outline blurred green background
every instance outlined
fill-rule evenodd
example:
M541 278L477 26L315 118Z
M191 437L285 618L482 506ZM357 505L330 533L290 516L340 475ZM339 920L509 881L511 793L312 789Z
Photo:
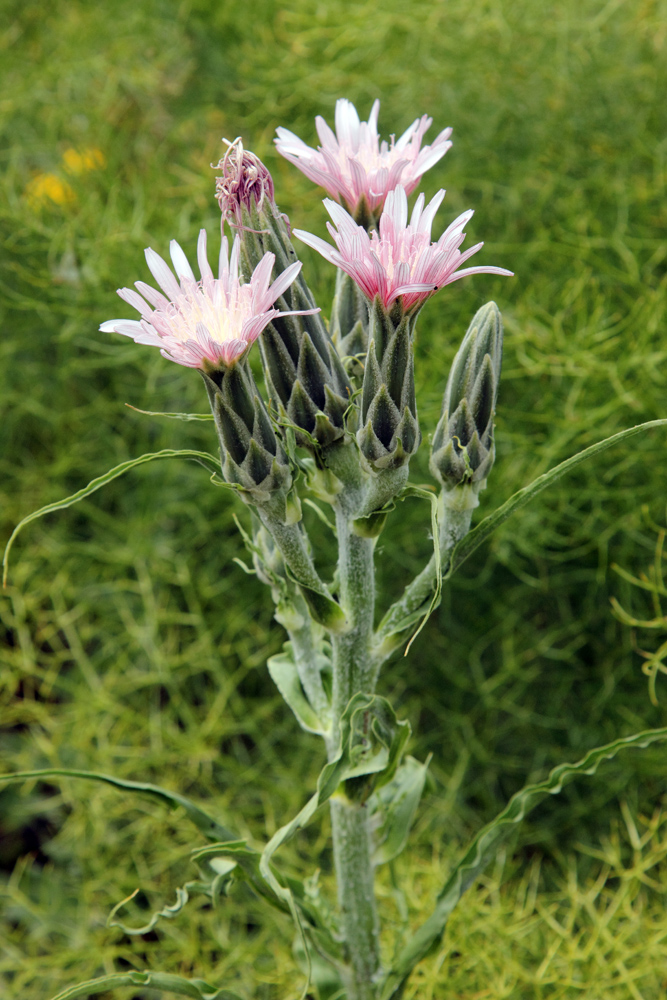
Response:
M532 0L321 2L126 0L1 0L0 5L0 231L1 539L30 510L66 495L123 459L168 446L216 450L211 426L152 419L126 409L205 411L200 379L149 349L96 330L103 320L131 314L114 289L148 277L142 251L148 244L162 254L175 237L191 256L201 225L213 236L220 224L209 165L222 155L221 137L242 136L273 171L280 206L297 226L325 235L321 193L273 151L274 128L282 124L314 144L316 113L332 121L336 97L353 99L363 118L379 96L381 132L399 134L423 112L435 119L429 138L452 124L454 148L424 179L426 195L448 188L435 231L472 206L468 243L486 240L476 261L510 267L515 279L479 275L443 290L422 313L418 349L418 401L425 435L435 427L450 360L474 310L494 297L506 317L506 349L496 434L498 455L480 517L556 462L621 428L667 414L666 269L667 3L663 0ZM247 513L194 464L158 463L137 470L78 506L31 525L16 545L9 589L0 598L1 770L68 765L162 783L201 802L257 845L302 806L323 763L273 688L264 662L284 641L260 584L231 561L244 553L231 517ZM435 756L411 851L380 878L380 905L388 936L423 918L461 844L527 780L603 741L665 722L665 690L653 706L635 647L660 644L614 619L609 596L641 619L657 613L650 596L611 571L615 562L636 575L650 565L665 512L665 432L654 431L571 475L506 524L459 574L407 659L396 657L379 682L415 729L411 753ZM41 1000L73 982L115 970L148 967L208 979L266 1000L298 994L290 926L240 891L214 911L197 899L179 917L136 939L104 926L110 908L138 886L142 891L126 919L139 924L195 872L187 851L197 844L183 818L104 788L71 782L10 787L0 793L0 985L11 1000ZM440 953L426 960L406 997L657 999L667 990L665 750L629 756L534 812L517 841L464 900ZM427 509L413 500L400 506L380 544L383 600L395 595L429 555ZM282 853L286 866L308 874L315 858L330 885L327 817ZM304 251L306 273L326 314L334 277L316 254ZM427 446L421 447L411 479L428 483Z

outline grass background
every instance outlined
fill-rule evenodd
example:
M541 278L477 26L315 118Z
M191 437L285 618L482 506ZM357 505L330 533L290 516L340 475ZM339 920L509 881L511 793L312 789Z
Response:
M379 95L382 132L399 134L419 114L430 113L437 129L454 125L454 147L424 181L427 196L447 186L439 224L474 206L468 239L487 241L478 259L515 269L514 280L479 276L443 291L421 315L417 376L422 428L434 428L450 360L475 308L494 296L506 318L506 349L497 426L498 457L480 514L574 451L628 425L665 415L667 387L665 230L667 5L663 0L509 0L361 3L183 1L1 0L0 91L1 529L3 539L24 513L67 494L123 459L165 447L215 448L210 426L157 421L125 409L205 410L199 379L147 349L96 331L101 320L128 314L113 290L147 274L141 250L177 238L191 254L201 225L214 234L220 222L208 164L220 158L220 137L241 135L274 172L279 203L295 225L325 235L321 193L272 151L274 128L284 124L312 143L315 113L332 120L335 98L347 95L364 114ZM253 843L260 843L301 806L322 764L273 688L263 664L284 640L258 583L231 563L242 552L231 514L244 513L193 464L144 466L75 508L31 525L16 547L10 588L0 597L3 771L61 764L160 782L202 801ZM412 850L380 878L380 902L389 942L405 920L422 920L461 844L527 780L605 740L665 722L664 699L652 706L631 630L612 617L610 594L640 618L654 614L650 599L609 569L615 562L636 574L652 562L657 528L665 523L665 434L656 431L572 475L513 519L461 571L409 656L389 664L379 687L414 725L413 755L435 754ZM210 979L262 1000L297 995L291 927L240 891L214 912L195 899L186 913L138 939L104 926L110 907L140 885L135 921L173 898L174 886L194 876L187 851L198 844L181 818L109 790L66 781L1 791L0 981L11 1000L39 1000L78 980L117 969L148 967ZM656 999L667 990L664 750L629 757L543 806L458 910L441 952L424 963L406 997ZM428 556L427 509L403 503L382 540L381 585L388 600ZM315 854L329 885L328 827L324 820L283 853L285 863L307 873ZM326 312L334 277L314 253L304 252L305 268ZM415 460L413 482L429 481L425 446ZM102 152L88 167L70 153Z

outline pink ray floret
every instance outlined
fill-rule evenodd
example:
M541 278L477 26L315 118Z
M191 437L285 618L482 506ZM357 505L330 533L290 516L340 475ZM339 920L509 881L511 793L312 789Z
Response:
M255 269L249 282L242 285L239 279L239 237L234 238L230 256L227 237L222 238L218 277L214 275L207 258L205 230L200 230L197 253L201 279L197 280L180 245L175 241L170 242L170 253L177 278L163 259L149 247L145 252L148 266L164 294L141 281L134 283L138 291L128 288L119 289L117 294L141 314L141 320L116 319L105 322L99 327L102 332L115 332L132 338L135 342L159 347L164 357L186 367L197 368L231 364L239 359L274 317L296 313L279 311L273 305L295 279L301 267L300 261L290 265L269 285L275 258L272 253L266 253Z
M284 128L277 128L278 137L275 141L278 151L305 174L312 181L324 188L331 197L341 202L354 215L364 196L372 213L381 209L389 192L401 184L409 195L417 186L424 172L440 160L451 146L451 128L444 129L431 145L421 148L422 140L433 120L425 115L415 120L397 141L392 136L390 142L380 141L377 126L380 102L376 100L372 107L368 122L361 122L353 103L340 98L336 103L335 118L335 134L320 115L316 119L316 128L322 145L315 150L309 147L292 132Z
M400 296L405 313L421 304L439 288L470 274L487 273L512 276L513 272L499 267L484 265L457 270L460 266L484 245L480 242L462 253L459 249L465 238L464 227L473 215L472 209L463 213L448 227L437 242L431 243L431 228L435 214L445 195L444 189L437 193L426 208L423 194L419 195L409 222L407 196L403 187L398 187L388 195L379 224L379 233L373 229L370 235L336 202L325 199L324 204L334 224L326 223L336 248L317 236L298 230L293 231L295 236L316 250L329 261L352 277L371 302L378 295L385 308L389 308Z

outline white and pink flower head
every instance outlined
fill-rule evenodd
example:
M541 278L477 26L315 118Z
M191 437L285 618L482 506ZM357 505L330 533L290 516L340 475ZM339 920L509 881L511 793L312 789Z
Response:
M197 252L201 280L196 278L180 245L175 241L170 242L170 253L177 277L163 259L149 247L145 252L148 266L162 292L141 281L134 283L138 291L128 288L119 289L117 294L141 314L141 320L110 320L100 326L101 331L118 333L130 337L137 343L159 347L164 357L186 367L208 370L231 365L241 359L267 325L278 316L296 314L277 310L273 304L293 282L301 267L300 261L290 265L270 284L275 257L272 253L266 253L255 269L249 282L242 285L239 279L239 238L235 236L230 255L227 238L223 236L220 254L218 276L215 277L207 259L205 230L200 230Z
M400 298L405 314L418 307L441 287L470 274L487 273L512 276L513 272L499 267L484 265L457 270L460 266L484 245L479 243L461 253L459 249L465 238L464 227L473 215L472 209L463 213L447 228L437 242L431 243L431 228L435 214L445 195L444 189L437 193L426 208L423 194L419 195L408 224L408 203L405 189L399 186L388 195L377 231L367 232L336 202L325 199L324 204L334 224L326 223L337 248L316 236L296 229L293 234L351 277L371 302L378 296L385 309L389 309Z
M433 120L425 115L415 120L397 141L392 135L390 142L380 141L377 126L380 101L376 100L372 107L368 122L361 122L353 104L346 99L338 99L335 111L335 134L320 115L316 119L316 126L321 145L316 150L309 147L292 132L284 128L278 128L275 142L278 150L286 159L295 165L312 181L324 188L331 197L342 203L357 221L377 218L390 192L400 184L409 195L416 188L424 172L440 160L451 146L451 128L444 129L431 145L421 148L422 140Z

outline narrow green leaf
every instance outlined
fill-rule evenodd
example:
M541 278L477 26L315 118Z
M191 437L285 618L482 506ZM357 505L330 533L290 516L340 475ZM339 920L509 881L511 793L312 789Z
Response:
M344 1000L346 993L341 977L337 969L331 962L324 959L316 952L307 957L298 935L293 942L293 953L303 973L307 975L308 967L308 958L310 958L310 968L311 980L316 989L318 1000Z
M192 852L191 857L197 863L207 862L216 871L228 873L233 865L235 877L243 879L264 899L283 913L292 911L285 897L277 895L265 879L259 867L260 853L247 845L243 840L234 842L208 845ZM297 879L273 872L281 887L291 893L300 916L305 922L307 932L313 939L321 954L334 962L341 960L341 947L332 935L330 928L311 895L307 893L303 882Z
M430 758L423 764L411 757L406 757L392 780L373 793L368 804L369 809L374 818L379 820L374 838L376 846L373 855L373 863L377 865L393 860L404 849L423 791L428 766Z
M125 406L138 413L145 415L174 419L187 422L200 421L213 421L214 417L212 413L204 414L172 412L147 411L134 406L125 402Z
M271 657L267 662L269 673L283 698L294 714L301 727L307 732L323 736L327 734L328 730L308 701L303 691L296 666L292 657L289 652L284 652Z
M546 796L558 794L569 781L581 775L593 775L601 763L614 757L624 749L647 747L656 742L667 740L667 727L638 733L590 750L581 760L573 764L565 763L554 768L545 780L525 787L513 796L499 815L478 833L461 859L452 871L437 899L434 912L406 943L389 971L380 994L381 1000L390 1000L401 996L406 982L413 968L441 939L449 917L462 896L493 857L497 850L529 812Z
M116 973L100 977L69 988L59 993L53 1000L75 1000L80 997L86 999L92 995L99 994L118 987L141 987L158 991L162 991L199 1000L241 1000L239 995L223 988L217 988L200 979L190 980L172 974L146 971L142 972L134 972Z
M139 927L132 927L117 918L117 914L141 891L137 888L127 897L114 906L109 915L107 922L108 927L118 927L129 936L139 936L149 933L161 919L174 919L188 903L191 895L203 894L211 898L214 894L213 881L208 884L194 880L186 883L180 887L176 887L176 902L165 906L161 909L152 913L147 923Z
M259 864L261 856L260 852L248 846L244 840L216 843L191 851L191 859L197 863L208 862L214 870L218 870L220 860L225 859L235 864L237 869L236 874L248 882L256 892L272 905L283 912L289 912L289 906L266 882L260 870Z
M494 530L514 513L526 505L543 490L583 462L599 454L618 443L625 441L642 432L654 428L667 426L667 417L646 422L624 430L588 447L537 478L530 484L517 492L495 511L484 519L457 544L452 553L445 579L449 578L463 563L489 536Z
M152 784L120 779L106 774L82 770L59 768L49 768L32 771L18 772L0 775L0 783L9 783L17 781L55 777L65 777L96 781L108 784L119 789L141 794L157 799L175 808L183 808L188 818L201 833L210 840L219 841L235 841L236 835L218 822L184 796Z
M59 501L51 503L31 513L21 520L14 529L5 548L3 560L3 586L6 586L9 567L9 555L14 542L19 533L28 523L49 513L69 507L92 494L103 486L137 466L161 459L181 458L193 460L204 466L212 475L219 478L221 470L220 465L216 458L208 453L192 450L178 450L166 449L159 452L145 454L137 458L126 461L94 479L83 488L70 496Z

